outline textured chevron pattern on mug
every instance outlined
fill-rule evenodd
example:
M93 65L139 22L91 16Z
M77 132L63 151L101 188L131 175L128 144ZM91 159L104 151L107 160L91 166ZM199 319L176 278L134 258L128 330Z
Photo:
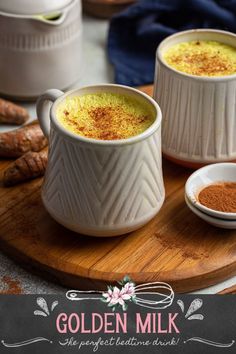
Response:
M84 225L89 225L93 228L118 228L130 227L137 222L141 224L150 219L159 211L164 199L164 189L162 177L161 154L161 143L160 130L140 144L132 144L124 146L105 147L96 149L66 141L51 129L51 146L48 166L43 189L43 200L47 208L55 214L55 218L63 218L66 224L80 224L82 230Z

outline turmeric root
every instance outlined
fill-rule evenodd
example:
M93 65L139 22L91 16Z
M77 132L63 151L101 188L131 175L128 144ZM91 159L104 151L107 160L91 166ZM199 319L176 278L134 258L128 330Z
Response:
M47 151L43 150L39 152L28 152L19 158L15 161L6 169L4 173L3 182L6 187L15 185L22 182L44 175L48 159L48 155Z
M42 131L38 123L34 122L27 125L21 128L19 128L13 131L8 132L0 133L0 157L19 157L23 155L28 151L32 151L36 152L42 150L47 144L47 140L44 136Z
M23 124L29 119L29 115L26 109L20 106L8 101L1 99L0 100L0 123L10 124L14 124L19 125Z

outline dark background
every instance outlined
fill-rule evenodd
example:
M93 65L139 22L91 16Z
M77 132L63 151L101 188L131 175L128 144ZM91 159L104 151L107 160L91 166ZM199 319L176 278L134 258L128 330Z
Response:
M215 353L236 353L236 344L228 348L220 348L196 342L189 342L184 345L185 340L192 337L200 337L209 340L226 344L236 340L236 323L235 319L236 311L236 295L230 295L221 296L217 295L204 295L200 296L192 295L176 296L171 307L161 311L146 309L134 304L130 304L128 310L128 334L104 334L100 333L96 334L58 334L55 325L58 314L62 312L70 313L75 312L85 312L87 317L92 312L112 312L106 305L99 301L83 301L75 302L69 301L64 295L48 295L43 296L47 302L50 308L52 302L58 300L59 304L48 317L37 316L33 315L35 310L40 310L36 302L38 295L26 295L18 296L2 295L0 299L0 353L33 354L87 353L93 353L93 347L84 347L78 351L78 347L63 347L58 344L59 339L62 341L71 336L78 340L90 339L95 341L100 337L109 339L112 336L126 338L134 336L140 340L153 340L157 338L162 339L180 338L178 346L169 346L163 347L159 346L137 347L100 347L96 353L166 353L170 354L175 353L190 353L194 354ZM135 313L139 312L144 314L148 312L179 313L176 323L181 333L177 334L160 335L156 334L135 334ZM203 301L203 306L195 313L200 313L205 316L203 320L188 320L184 316L190 304L196 298L201 298ZM5 348L1 341L3 340L10 344L34 338L36 337L44 337L53 341L53 345L47 342L41 342L18 348ZM182 299L185 305L185 311L183 315L176 301L180 298Z

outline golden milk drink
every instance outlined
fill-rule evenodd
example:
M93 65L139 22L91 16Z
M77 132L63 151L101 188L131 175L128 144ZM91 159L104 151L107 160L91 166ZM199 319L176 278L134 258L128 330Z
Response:
M106 92L87 94L80 96L69 96L57 107L57 117L59 121L63 126L67 130L84 137L101 140L109 140L126 139L140 134L152 125L155 119L155 113L152 107L144 101L142 102L135 97L127 95Z
M200 40L198 41L192 41L179 43L172 46L163 53L163 57L166 63L173 68L181 72L198 76L221 76L232 75L236 73L236 48L226 44L215 41L210 41Z

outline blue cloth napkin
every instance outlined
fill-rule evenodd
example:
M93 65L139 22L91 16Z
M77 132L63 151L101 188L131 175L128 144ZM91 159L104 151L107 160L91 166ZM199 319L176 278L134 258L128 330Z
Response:
M111 19L108 38L108 55L111 62L115 68L115 82L121 84L132 86L136 86L151 83L153 82L155 62L155 54L158 44L167 36L179 31L196 28L216 28L236 32L236 0L142 0L137 3L129 7L124 11Z

